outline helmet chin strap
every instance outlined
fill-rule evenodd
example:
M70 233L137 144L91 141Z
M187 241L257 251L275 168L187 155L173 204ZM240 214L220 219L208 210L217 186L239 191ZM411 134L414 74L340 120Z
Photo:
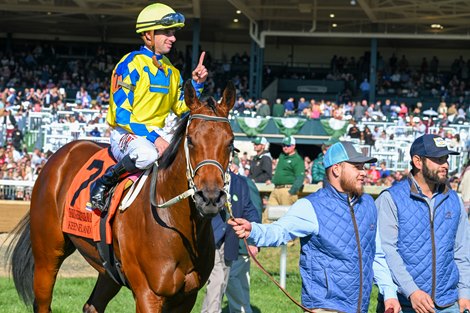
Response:
M163 68L162 67L160 63L157 58L155 51L156 51L156 42L154 38L155 34L155 30L151 30L151 41L150 45L152 49L153 54L152 59L153 64L159 69Z

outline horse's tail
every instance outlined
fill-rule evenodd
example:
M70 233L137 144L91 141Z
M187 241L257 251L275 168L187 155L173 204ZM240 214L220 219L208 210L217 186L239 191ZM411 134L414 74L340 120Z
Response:
M32 305L34 300L33 285L34 257L33 259L32 246L30 236L30 217L29 212L19 223L12 232L13 238L7 248L5 257L7 262L6 263L10 262L9 265L13 278L16 289L20 297L26 305Z

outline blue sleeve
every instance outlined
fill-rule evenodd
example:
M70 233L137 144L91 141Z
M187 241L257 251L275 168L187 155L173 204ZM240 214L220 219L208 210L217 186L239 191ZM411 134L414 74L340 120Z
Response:
M204 83L197 83L197 82L193 80L191 81L194 88L196 90L196 94L199 99L201 95L204 87Z
M252 223L252 230L249 239L257 246L269 246L273 247L282 245L298 237L305 237L314 234L318 234L319 228L317 216L310 201L306 199L301 199L296 201L285 215L277 221L271 224L264 224Z
M195 89L197 98L201 98L200 97L203 91L204 85L204 83L197 83L196 81L192 80L191 81L192 85L194 88ZM184 79L180 78L180 89L178 101L182 101L184 100L183 80Z
M392 298L397 298L397 287L394 283L392 279L390 270L386 261L384 252L383 251L379 232L377 230L376 237L376 252L373 264L374 279L379 289L379 293L383 295L385 300Z
M155 131L151 131L146 137L146 139L153 143L154 143L157 138L161 136Z

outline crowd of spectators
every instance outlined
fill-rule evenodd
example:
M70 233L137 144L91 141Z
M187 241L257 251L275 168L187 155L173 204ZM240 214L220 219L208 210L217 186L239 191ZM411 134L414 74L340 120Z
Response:
M365 186L370 186L389 187L407 177L409 173L408 169L394 171L388 168L385 160L380 162L371 164L366 166ZM240 161L240 169L239 174L248 178L250 170L250 166L252 159L247 153L244 153L238 157ZM313 160L308 156L304 156L305 172L304 184L317 184L322 182L314 182L312 176ZM459 184L465 168L462 172L455 172L451 173L449 180L450 185L454 190L458 190ZM275 172L278 159L272 159L272 168L274 174Z
M429 62L424 57L420 66L411 66L404 55L399 61L393 54L387 63L380 54L377 61L378 77L378 94L416 96L416 92L428 92L432 96L439 97L442 101L437 109L435 118L422 111L423 104L419 102L412 106L389 99L370 103L366 100L369 88L367 78L370 56L366 54L359 59L337 56L333 56L326 79L347 81L346 88L338 101L289 97L285 99L278 98L273 104L266 99L248 98L248 76L233 69L248 67L250 56L246 52L229 57L224 56L220 62L215 62L207 52L205 62L210 70L210 76L206 84L206 92L219 99L225 81L232 79L239 95L233 110L234 115L287 117L292 116L313 119L332 118L350 121L348 136L367 145L373 145L378 138L384 139L394 135L378 129L358 128L357 122L396 120L398 125L411 126L419 133L426 133L431 126L440 126L439 135L446 137L456 145L465 145L456 134L445 133L444 127L470 120L470 107L465 101L468 97L470 61L465 61L462 56L454 61L449 72L443 74L439 69L439 60L434 56ZM87 56L73 56L58 54L53 44L37 44L24 47L18 51L0 51L0 123L4 131L0 144L0 179L34 181L51 152L38 149L28 153L25 144L26 121L29 112L50 112L53 118L49 123L64 123L72 126L80 124L92 125L105 123L106 108L109 100L109 88L111 73L120 53L98 46ZM369 184L387 186L407 174L400 172L392 173L385 170L382 163L379 167L387 173L376 174L380 169L372 169ZM174 64L185 76L189 55L176 50L170 55ZM306 184L311 182L311 160L306 156ZM87 135L92 136L107 136L94 127ZM98 112L90 116L78 113L82 109L92 109ZM244 165L247 161L241 156L242 173L250 171ZM299 79L315 78L314 73L304 76L293 75ZM352 100L354 93L359 93L364 100ZM458 97L458 101L448 102L451 97ZM266 75L270 77L270 69L265 67ZM70 111L69 115L58 115L64 111ZM275 170L276 160L272 162Z
M39 149L36 149L31 153L25 150L17 150L11 143L4 147L0 147L0 180L21 181L34 182L50 155L43 152ZM11 188L8 186L0 185L0 199L15 200L30 200L31 192L32 188L29 186L18 186L15 188Z
M381 96L394 96L411 97L426 96L435 97L447 101L451 98L459 98L460 105L464 100L470 93L470 59L466 60L461 56L455 59L449 69L442 70L437 56L423 57L420 64L410 64L405 54L399 58L393 53L387 61L379 52L377 58L377 94ZM368 81L370 65L370 53L366 53L357 60L353 57L333 56L330 62L330 70L325 78L329 80L343 80L346 84L346 89L342 95L347 102L351 96L359 92L367 98L370 87Z

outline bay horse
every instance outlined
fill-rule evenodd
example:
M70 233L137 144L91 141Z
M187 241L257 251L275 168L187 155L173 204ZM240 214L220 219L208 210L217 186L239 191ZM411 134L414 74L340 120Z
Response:
M235 101L235 87L230 81L223 93L223 98L218 105L212 98L202 102L197 98L193 86L189 81L184 84L184 100L191 112L179 122L169 147L160 160L156 192L151 192L150 178L145 183L140 194L126 211L117 211L112 226L114 252L122 267L122 271L135 299L137 313L154 312L190 312L197 298L197 292L206 282L213 267L215 248L210 219L223 208L227 200L227 172L233 145L234 136L227 116ZM62 262L76 250L98 271L98 278L91 294L81 310L86 313L103 312L111 299L119 292L121 285L115 282L103 266L96 244L90 239L64 233L61 227L66 194L74 176L88 159L103 147L90 141L75 141L64 146L53 155L44 166L33 188L30 211L15 228L15 240L8 246L14 282L19 295L26 304L33 305L34 312L40 313L51 312L52 295L56 277ZM164 203L189 189L195 190L193 195L166 208L157 208L151 202ZM151 200L150 194L156 194L155 200Z

